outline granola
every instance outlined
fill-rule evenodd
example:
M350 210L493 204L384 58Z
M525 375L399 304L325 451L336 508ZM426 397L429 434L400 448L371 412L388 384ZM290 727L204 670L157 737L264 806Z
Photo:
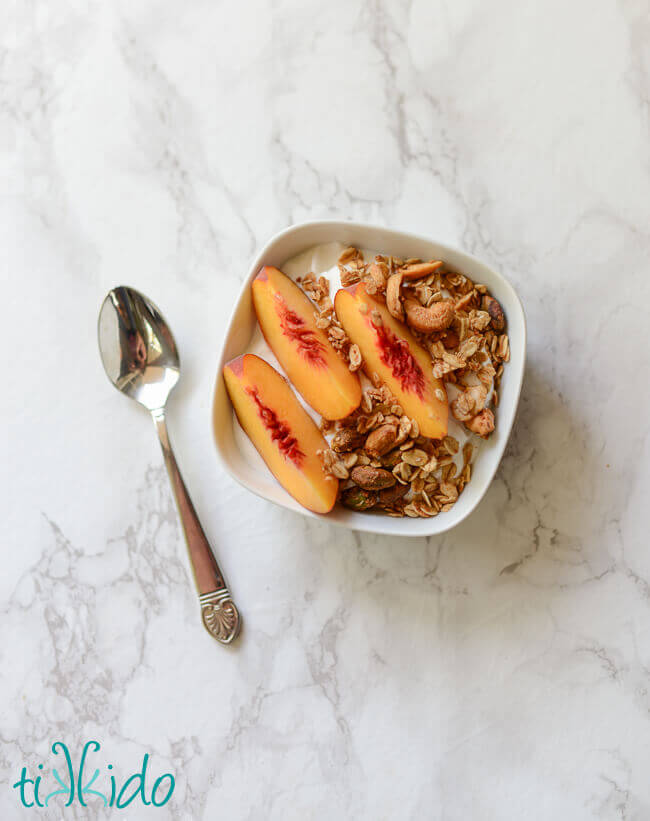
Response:
M340 502L351 509L379 511L391 516L431 517L451 509L471 478L477 436L486 440L494 430L501 378L510 353L505 316L501 306L484 285L448 268L441 260L402 259L379 255L367 263L360 250L349 246L339 257L338 266L343 287L363 281L366 292L385 303L391 315L406 323L415 337L430 354L432 374L446 383L452 418L464 425L468 439L463 443L450 434L439 440L421 437L417 422L406 414L375 373L365 373L371 385L364 389L362 403L351 415L320 429L333 434L329 449L319 452L324 471L340 479ZM318 318L338 353L347 360L351 371L365 369L358 346L351 344L332 307L327 279L310 274L297 280L318 307ZM380 328L381 316L375 310L371 321ZM440 389L440 401L446 398Z

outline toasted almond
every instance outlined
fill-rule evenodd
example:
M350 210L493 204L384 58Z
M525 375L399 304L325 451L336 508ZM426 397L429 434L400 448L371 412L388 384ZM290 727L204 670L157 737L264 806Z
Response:
M382 468L367 466L358 466L353 468L350 475L353 482L363 489L370 490L380 490L385 488L392 487L395 483L395 477L388 471Z
M366 452L377 457L381 457L389 451L395 446L397 435L397 430L394 424L384 424L371 432L368 436L365 443L365 448Z
M336 432L331 442L331 446L332 450L338 453L349 452L361 446L364 441L364 436L360 434L352 428L343 428Z

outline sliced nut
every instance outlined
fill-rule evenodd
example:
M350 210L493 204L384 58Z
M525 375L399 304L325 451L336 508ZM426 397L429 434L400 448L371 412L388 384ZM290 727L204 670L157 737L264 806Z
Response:
M498 333L505 329L506 322L504 313L500 304L496 299L488 295L484 295L482 298L482 306L483 310L487 311L490 316L492 326Z
M447 301L434 303L428 308L423 307L419 302L413 299L406 299L404 305L407 322L410 326L424 334L443 331L449 327L454 318L454 307L452 303Z
M365 451L372 456L379 457L383 456L395 446L397 435L397 428L392 424L384 424L379 427L370 433L365 442Z
M331 449L338 453L351 451L362 446L365 437L353 428L343 428L336 432L331 442Z
M361 511L367 510L371 508L377 503L378 497L376 493L357 487L351 487L344 491L341 496L341 501L343 505L354 510Z
M384 469L367 466L358 466L353 468L350 475L353 482L365 490L380 490L385 488L392 487L395 483L395 477L388 471Z
M403 276L401 272L389 277L386 287L386 303L388 310L392 316L400 320L404 320L404 313L400 299L400 292Z
M431 261L407 265L400 270L404 274L404 279L409 281L421 278L430 275L442 267L443 263L442 261Z
M495 425L494 420L494 416L491 410L485 407L480 413L470 420L465 423L468 429L477 434L483 438L487 438L494 429Z

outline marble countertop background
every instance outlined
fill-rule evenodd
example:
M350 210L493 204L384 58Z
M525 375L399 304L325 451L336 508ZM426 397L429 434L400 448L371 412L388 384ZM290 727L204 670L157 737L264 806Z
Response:
M183 819L646 819L650 817L650 553L648 542L648 326L650 226L650 7L647 0L445 2L441 0L106 2L92 0L36 0L0 9L0 242L3 284L3 563L0 578L0 815L4 818L115 817L109 810L77 807L21 810L14 784L25 764L33 773L59 738L76 751L91 738L125 778L149 753L152 773L174 772L177 790L165 808L132 807L123 816ZM349 218L419 232L470 251L506 274L522 296L529 323L529 356L520 414L498 476L474 516L444 536L420 541L361 536L279 510L238 488L219 468L211 439L209 407L224 324L251 257L271 234L292 222L321 217ZM189 488L245 617L245 635L230 651L217 646L203 630L158 445L146 414L110 388L97 357L96 316L105 291L120 282L135 285L158 302L176 332L184 373L170 405L170 429Z

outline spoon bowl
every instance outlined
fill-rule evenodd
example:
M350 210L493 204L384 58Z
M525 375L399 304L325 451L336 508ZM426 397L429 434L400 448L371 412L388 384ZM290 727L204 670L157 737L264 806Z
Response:
M132 288L120 286L110 291L103 303L99 314L98 331L100 354L107 375L116 388L138 402L151 411L164 407L167 397L180 377L180 361L175 341L167 323L156 306L142 294Z

